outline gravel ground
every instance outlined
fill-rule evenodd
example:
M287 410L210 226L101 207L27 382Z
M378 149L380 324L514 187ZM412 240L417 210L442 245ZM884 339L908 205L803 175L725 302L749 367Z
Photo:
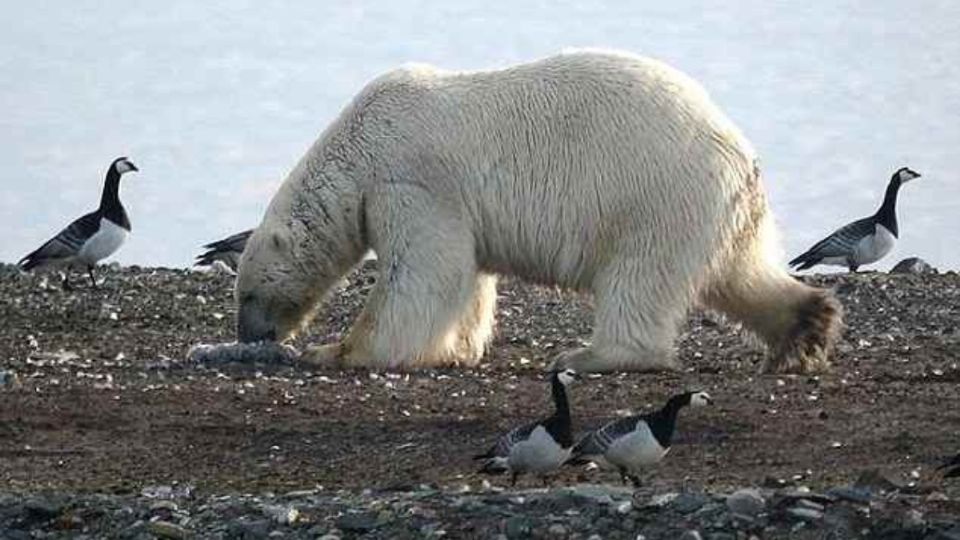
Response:
M498 330L489 358L476 370L440 370L407 374L304 370L292 365L195 365L184 360L191 345L232 340L233 311L230 275L166 269L104 268L100 289L59 290L57 279L21 274L8 264L0 271L0 538L71 537L179 538L344 537L466 537L687 538L960 538L960 482L943 481L933 469L945 456L960 450L960 277L956 274L815 276L808 280L835 289L845 307L847 325L832 371L817 377L757 375L763 353L733 325L712 314L692 313L678 344L680 373L613 375L590 378L570 390L576 429L587 429L611 417L658 406L672 394L692 387L708 390L717 401L711 409L683 411L674 450L635 493L621 488L615 474L569 467L546 490L530 480L505 491L503 477L478 478L470 455L485 449L502 431L550 410L543 368L555 353L590 339L590 298L504 280L499 287ZM293 346L336 339L348 326L375 278L369 268L350 274L311 327Z

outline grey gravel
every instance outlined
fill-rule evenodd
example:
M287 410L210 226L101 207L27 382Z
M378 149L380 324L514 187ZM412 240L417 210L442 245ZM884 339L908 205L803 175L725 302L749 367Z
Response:
M362 493L343 491L277 495L224 494L182 497L173 502L140 495L121 496L81 494L22 497L0 492L0 538L115 538L144 539L228 538L245 539L280 538L302 539L395 538L560 538L730 540L757 538L851 538L867 527L876 537L954 540L960 531L951 520L925 515L910 506L915 495L889 495L867 515L860 502L811 494L816 500L801 498L789 489L764 493L757 489L742 489L730 494L707 491L645 495L636 498L668 502L620 510L632 494L623 489L588 485L559 489L536 489L512 491L482 490L466 493L457 490L369 491ZM752 514L751 518L734 517L733 511ZM775 510L781 503L790 503L786 508ZM799 530L811 536L797 536Z
M747 488L738 490L728 497L726 503L729 510L736 515L752 518L757 516L764 511L766 504L765 499L757 489Z

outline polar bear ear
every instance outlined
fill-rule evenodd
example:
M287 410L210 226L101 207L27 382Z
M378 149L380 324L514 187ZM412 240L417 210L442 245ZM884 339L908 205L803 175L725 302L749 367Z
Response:
M277 232L271 233L271 241L274 248L279 251L284 252L288 251L289 243L285 235Z

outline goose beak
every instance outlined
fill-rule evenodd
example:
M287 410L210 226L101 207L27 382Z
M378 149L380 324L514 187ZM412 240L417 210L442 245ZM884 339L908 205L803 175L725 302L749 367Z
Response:
M130 166L131 171L139 171L138 167L135 166L132 162L128 162L129 168Z

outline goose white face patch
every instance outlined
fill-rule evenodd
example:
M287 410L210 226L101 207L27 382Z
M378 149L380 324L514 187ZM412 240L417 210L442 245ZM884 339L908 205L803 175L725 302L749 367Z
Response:
M136 170L133 165L129 161L124 159L116 163L116 168L119 174L123 175L122 174Z
M558 373L558 378L561 383L565 386L567 386L577 379L577 375L575 371L568 368Z
M697 392L691 395L690 406L693 407L705 406L712 403L712 399L708 393L704 392Z
M921 175L910 169L906 168L898 172L899 179L901 183L905 183L920 177Z

